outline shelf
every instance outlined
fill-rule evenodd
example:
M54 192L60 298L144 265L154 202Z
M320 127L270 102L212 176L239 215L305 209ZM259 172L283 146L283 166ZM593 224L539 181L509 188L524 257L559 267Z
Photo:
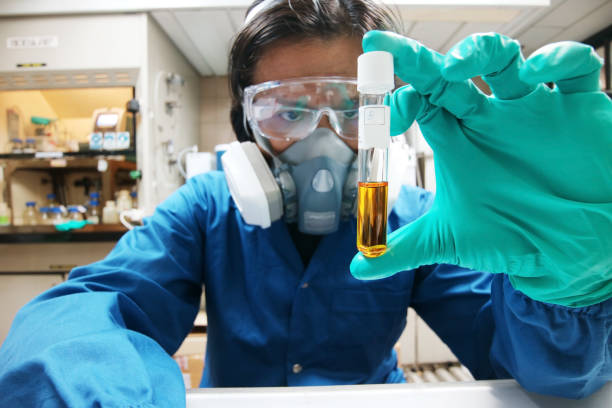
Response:
M134 149L130 149L126 150L97 150L73 152L55 152L43 153L50 155L47 157L36 157L36 153L22 153L18 154L14 153L8 153L0 154L0 159L15 160L33 159L38 160L50 160L70 157L83 158L117 156L122 156L135 157L136 153Z
M99 158L69 157L58 159L31 159L20 157L18 159L6 160L3 163L4 178L7 186L7 202L12 203L11 190L10 186L15 173L19 171L31 171L40 172L51 175L52 178L57 177L61 178L65 174L82 171L87 172L95 172L101 180L100 203L103 203L114 198L114 194L117 189L117 174L123 174L124 179L128 180L128 173L137 169L135 162L117 158L105 157L105 169L99 170ZM19 237L17 242L47 242L50 238L52 242L57 242L58 238L54 235L50 237L41 237L33 238L29 236ZM83 237L79 240L107 240L115 238L104 238L104 234L99 234L101 230L96 232L87 229L83 231L97 233L92 236ZM72 240L72 238L59 238L60 242ZM63 205L68 204L60 200ZM32 231L36 236L38 232ZM96 238L97 234L101 238ZM13 223L14 218L10 221ZM104 231L105 234L109 231Z
M50 171L48 170L59 171L63 169L72 171L79 170L97 170L98 166L98 162L101 158L85 157L67 157L55 159L40 159L19 157L5 161L5 175L17 170L41 170ZM135 162L110 156L103 158L108 163L108 167L113 169L136 170Z
M62 232L56 230L54 226L12 226L0 227L0 243L11 243L15 244L24 243L47 243L70 242L89 242L112 241L118 241L124 233L128 231L122 224L104 224L94 225L90 224L81 229Z

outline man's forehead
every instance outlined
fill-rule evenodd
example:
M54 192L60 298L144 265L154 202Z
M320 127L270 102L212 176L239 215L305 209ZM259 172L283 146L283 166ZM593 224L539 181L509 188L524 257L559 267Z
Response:
M336 76L355 77L357 69L357 57L362 53L360 40L352 37L340 37L335 39L325 40L321 39L305 40L295 43L284 41L276 44L265 50L258 62L254 74L254 84L273 80L279 80L302 77L323 76Z

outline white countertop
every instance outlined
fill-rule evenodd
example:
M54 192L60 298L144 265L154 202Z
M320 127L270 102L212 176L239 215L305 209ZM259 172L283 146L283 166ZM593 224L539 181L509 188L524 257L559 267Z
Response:
M312 408L316 407L353 408L416 407L451 408L591 408L612 408L612 381L588 398L580 400L571 400L529 393L512 380L497 380L455 383L363 385L355 386L259 388L217 388L188 390L187 395L187 408L232 408L248 406L250 408Z

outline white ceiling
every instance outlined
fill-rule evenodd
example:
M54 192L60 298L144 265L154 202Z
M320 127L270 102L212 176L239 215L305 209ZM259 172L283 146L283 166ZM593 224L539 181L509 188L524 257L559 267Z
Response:
M564 40L580 41L612 24L612 0L550 0L550 5L546 7L530 5L543 3L542 1L526 0L512 3L523 6L508 6L509 1L499 2L505 6L497 6L494 1L471 1L477 6L453 6L451 1L438 1L439 6L419 6L413 4L422 2L401 0L393 2L402 20L404 34L442 52L446 52L452 45L469 34L476 32L496 31L519 40L523 46L526 56L546 43ZM218 0L215 6L196 9L163 10L151 11L152 15L168 35L202 75L226 75L229 49L233 38L242 25L246 9L243 2L228 2L224 8Z

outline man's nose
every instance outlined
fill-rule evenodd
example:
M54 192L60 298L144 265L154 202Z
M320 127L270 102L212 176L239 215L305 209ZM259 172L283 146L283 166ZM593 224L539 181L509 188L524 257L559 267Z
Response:
M329 118L329 112L322 112L321 118L317 126L317 128L327 128L333 131L334 131Z

